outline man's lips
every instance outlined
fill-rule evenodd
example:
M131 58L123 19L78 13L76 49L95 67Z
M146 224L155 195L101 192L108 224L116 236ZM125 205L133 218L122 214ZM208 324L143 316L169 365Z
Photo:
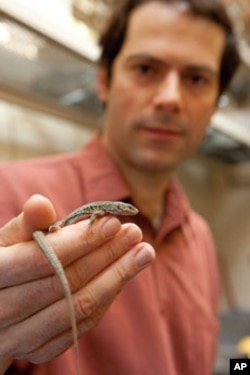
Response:
M182 130L170 128L168 127L158 127L156 126L154 127L143 126L139 129L142 131L149 137L154 140L158 141L165 142L173 141L178 138L183 137L184 133Z

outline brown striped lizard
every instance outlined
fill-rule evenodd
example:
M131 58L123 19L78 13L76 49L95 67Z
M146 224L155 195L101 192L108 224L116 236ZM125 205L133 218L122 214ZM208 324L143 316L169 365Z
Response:
M117 201L97 201L82 206L73 211L63 219L58 221L49 227L48 232L52 232L59 229L90 217L89 224L90 228L98 216L103 216L109 214L120 216L135 215L139 212L137 208L130 204ZM53 249L48 243L45 235L43 231L38 230L33 233L33 238L37 243L56 274L61 284L68 304L70 321L72 332L75 357L76 374L80 375L79 352L78 343L77 324L73 301L73 300L69 284L62 265L59 259Z

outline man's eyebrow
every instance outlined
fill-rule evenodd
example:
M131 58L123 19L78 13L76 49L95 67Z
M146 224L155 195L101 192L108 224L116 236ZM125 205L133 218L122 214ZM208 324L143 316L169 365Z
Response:
M144 54L135 54L127 57L127 62L139 61L141 60L153 63L164 64L164 61L153 56Z
M219 69L212 67L211 67L207 65L202 65L197 64L193 65L189 65L186 67L187 71L194 72L198 72L208 74L212 76L213 76L217 77L219 74Z
M146 63L151 63L166 66L172 64L153 56L145 54L135 54L127 57L127 62L129 63L138 61L142 61ZM192 64L184 66L185 71L195 72L199 72L209 74L209 75L217 77L219 75L219 71L218 69L205 64L201 64L197 63L198 64Z

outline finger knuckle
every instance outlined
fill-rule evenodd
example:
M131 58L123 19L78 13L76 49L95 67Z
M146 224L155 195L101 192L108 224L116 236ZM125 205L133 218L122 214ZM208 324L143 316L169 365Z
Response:
M52 269L52 267L47 259L41 250L39 248L39 250L34 252L33 257L33 269L39 270L39 273L42 275L47 275L51 273Z
M96 308L96 302L94 298L89 291L85 291L84 293L80 293L76 298L75 307L76 305L76 315L81 319L86 319L86 318L91 316L95 310Z
M79 267L78 264L79 263L75 263L70 266L69 269L66 269L66 276L70 286L71 291L74 292L75 292L80 289L81 286L85 284L88 278L88 273L86 267L86 266L82 261Z
M113 239L103 245L103 251L105 251L105 264L110 264L128 249L128 246L125 241L123 236L120 235Z
M115 269L116 277L117 275L117 281L118 279L121 285L121 286L125 284L128 280L130 280L133 275L132 272L132 270L128 268L124 265L122 263L118 263Z
M2 335L0 335L0 358L16 358L17 354L21 352L22 350L22 344L17 340L13 340L11 337L4 334Z
M95 327L99 324L103 315L98 309L95 313L94 313L89 317L84 320L84 323L85 331L89 331Z
M105 246L105 264L109 264L111 263L117 258L118 254L118 247L115 241L111 241L108 245L109 246Z

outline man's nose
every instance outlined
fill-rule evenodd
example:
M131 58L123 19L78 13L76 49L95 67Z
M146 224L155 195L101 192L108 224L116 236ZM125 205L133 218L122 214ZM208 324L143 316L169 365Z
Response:
M154 104L155 108L168 110L173 112L177 112L181 109L182 105L182 95L181 78L177 72L173 71L168 72L157 88L154 98Z

